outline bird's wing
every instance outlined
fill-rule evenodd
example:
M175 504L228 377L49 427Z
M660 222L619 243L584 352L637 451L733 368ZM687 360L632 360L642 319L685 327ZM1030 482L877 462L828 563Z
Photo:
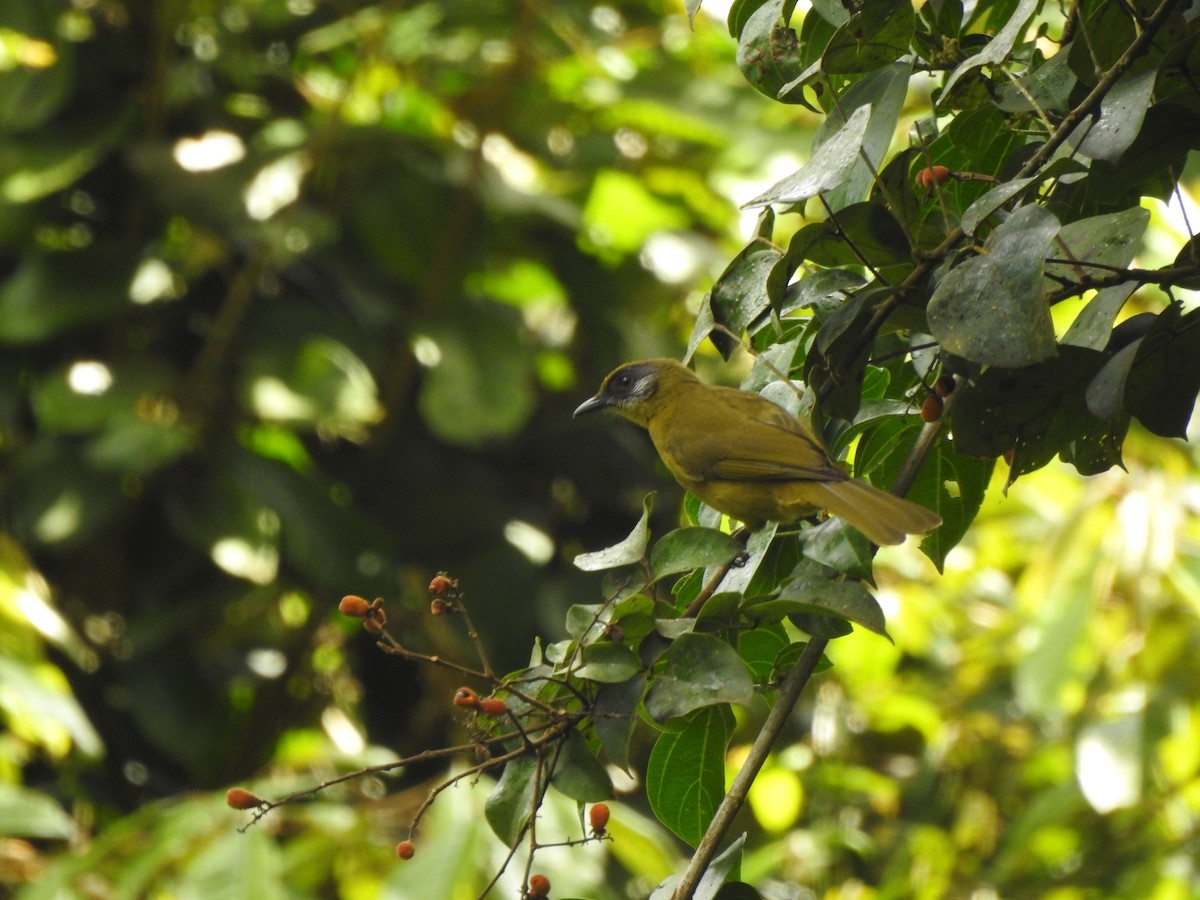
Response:
M732 390L728 395L712 399L735 404L740 415L708 418L703 423L689 422L686 427L664 429L663 438L669 445L666 449L688 480L700 482L713 480L774 481L803 480L840 481L846 478L845 473L833 463L814 437L808 434L803 425L779 406L756 395Z

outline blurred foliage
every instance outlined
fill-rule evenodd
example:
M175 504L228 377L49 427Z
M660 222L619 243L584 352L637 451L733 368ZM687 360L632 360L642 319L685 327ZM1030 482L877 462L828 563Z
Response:
M390 850L442 768L435 764L347 783L239 833L217 790L236 780L269 797L460 738L449 677L385 657L333 610L341 593L382 594L406 643L449 657L464 650L457 632L425 616L428 575L447 568L460 578L499 667L525 666L535 634L561 639L568 605L595 602L597 582L568 561L625 536L649 487L666 488L644 439L621 427L569 421L570 409L615 361L713 343L728 356L739 337L822 392L833 445L876 481L893 478L932 364L902 356L926 332L959 357L955 373L975 379L913 493L948 522L923 547L883 550L873 569L891 643L864 629L834 644L824 673L750 796L740 876L767 897L1188 897L1200 892L1196 847L1200 809L1200 543L1195 455L1140 430L1182 436L1196 395L1192 316L1148 285L1191 287L1195 274L1127 283L1079 273L1079 264L1192 266L1195 243L1155 219L1196 140L1194 20L1176 13L1143 66L1132 68L1090 132L1034 178L1021 167L1154 12L1145 4L1084 3L1072 8L1087 38L1053 54L1064 16L1035 2L893 4L733 4L726 28L671 3L511 4L8 0L0 14L0 497L0 885L28 884L21 896L477 896L506 854L484 827L486 790L446 790L430 811L415 859L398 865ZM634 792L613 807L613 843L538 854L559 896L645 897L687 857ZM761 705L693 708L686 689L653 700L726 744L733 768L761 718ZM896 362L872 366L857 337L905 278L920 291L879 338ZM738 253L734 202L812 213L808 223L760 221L757 239ZM789 635L758 629L738 650L761 681ZM549 793L538 831L578 835L576 804ZM937 120L903 53L912 45L942 80ZM675 666L714 658L708 634L676 642ZM796 175L770 186L766 171L797 160L820 121L816 151ZM974 175L919 189L912 176L933 164ZM677 524L671 493L645 521L655 537ZM655 813L684 827L678 796L660 790ZM686 570L661 542L648 551L659 573ZM967 242L936 270L929 255L954 233ZM640 728L625 751L645 770L650 741ZM894 154L901 123L916 123L913 147ZM495 893L516 897L522 879L510 870ZM1007 287L980 312L981 283ZM774 378L756 366L745 385L759 390ZM1061 292L1048 319L1037 290ZM777 549L767 578L792 572ZM1117 341L1123 319L1154 315Z

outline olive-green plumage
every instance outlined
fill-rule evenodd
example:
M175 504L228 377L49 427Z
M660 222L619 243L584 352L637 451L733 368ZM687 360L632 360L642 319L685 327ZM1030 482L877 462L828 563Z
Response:
M925 508L847 476L828 455L820 440L802 421L758 394L702 382L691 370L674 360L658 359L625 364L609 374L597 394L579 406L574 415L607 408L648 429L659 455L678 482L707 504L756 530L768 521L789 522L823 509L843 518L877 544L902 543L906 534L926 532L942 523L940 517Z

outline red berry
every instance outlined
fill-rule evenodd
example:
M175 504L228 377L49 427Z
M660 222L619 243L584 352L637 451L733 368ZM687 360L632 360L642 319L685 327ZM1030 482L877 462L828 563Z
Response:
M489 716L498 717L504 716L509 709L503 700L495 698L486 698L478 701L478 707L479 711Z
M592 831L598 836L604 834L605 830L610 818L610 811L606 804L602 803L598 803L591 806L589 810L589 821Z
M951 172L946 166L940 165L933 165L922 169L917 172L915 176L915 181L918 187L926 190L936 184L941 184L947 181L951 176Z
M442 597L453 590L457 589L457 581L449 577L444 573L439 573L430 582L428 588L429 593L435 597Z
M411 859L415 853L415 848L412 842L408 840L400 841L396 846L395 851L398 858L405 860Z
M954 392L956 385L953 376L943 374L934 382L934 392L941 397L945 398Z
M362 597L355 595L346 595L341 600L339 604L339 611L347 616L362 618L367 613L370 607L367 601Z
M453 701L455 705L464 708L478 708L480 705L480 701L476 692L468 687L460 687L455 693Z
M550 889L550 882L548 878L541 874L533 874L529 880L529 898L548 898Z
M239 787L229 788L226 794L226 802L229 807L238 810L250 810L264 805L264 801L255 795Z
M925 422L930 423L940 420L944 409L944 402L942 398L936 394L930 394L925 400L921 408L921 417Z

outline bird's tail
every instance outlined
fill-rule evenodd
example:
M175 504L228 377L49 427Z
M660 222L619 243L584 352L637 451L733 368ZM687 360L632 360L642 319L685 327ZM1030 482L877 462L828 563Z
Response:
M861 480L849 479L839 482L814 482L812 486L820 489L819 498L815 504L844 519L878 545L901 544L907 534L923 533L941 524L942 518L924 507L900 497L880 490Z

